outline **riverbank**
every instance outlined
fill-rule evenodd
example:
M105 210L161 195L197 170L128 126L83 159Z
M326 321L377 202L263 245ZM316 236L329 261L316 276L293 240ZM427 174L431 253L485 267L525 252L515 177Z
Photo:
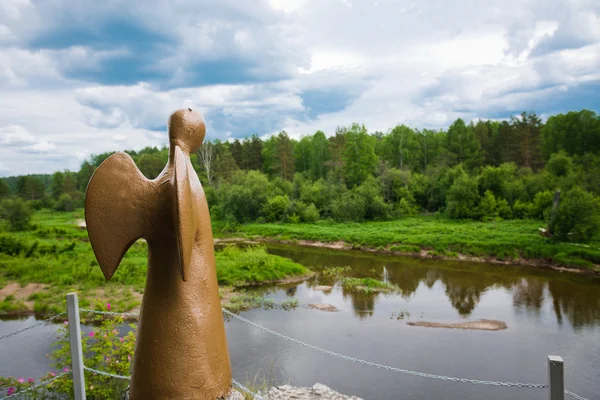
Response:
M234 236L254 241L266 241L343 250L356 250L396 255L492 263L511 264L553 268L559 270L594 275L600 274L600 241L596 240L589 244L559 243L541 235L539 229L544 226L543 222L522 220L491 222L467 221L457 221L435 216L422 216L395 221L355 223L328 223L324 221L313 224L247 224L239 226L234 232L226 232L219 230L219 224L215 224L215 233L222 238L230 238Z
M126 254L113 278L109 282L104 279L89 243L85 227L78 223L84 212L60 212L40 211L35 214L30 230L19 232L0 232L0 314L7 316L30 314L54 314L65 310L65 293L78 291L81 308L111 309L118 312L137 311L140 306L146 278L147 260L147 243L141 240L133 244ZM215 253L219 286L230 293L248 286L305 279L313 274L307 268L286 258L269 254L261 245L241 248L230 246ZM236 295L224 298L224 305L228 306L227 301Z

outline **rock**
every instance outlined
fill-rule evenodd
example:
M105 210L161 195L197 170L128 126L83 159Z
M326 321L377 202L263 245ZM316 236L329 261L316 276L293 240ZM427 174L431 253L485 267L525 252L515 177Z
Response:
M324 311L333 312L339 311L336 307L330 304L308 304L308 307Z
M218 399L219 400L245 400L245 397L240 393L236 390L232 388L231 391L227 397ZM122 400L129 400L129 397L130 387L128 387L125 392L122 398Z
M314 288L315 291L328 291L332 290L332 286L320 285Z
M341 394L322 384L316 383L312 388L304 387L293 387L289 385L279 386L270 388L267 392L260 391L259 394L265 400L362 400L361 398L353 396L349 396Z

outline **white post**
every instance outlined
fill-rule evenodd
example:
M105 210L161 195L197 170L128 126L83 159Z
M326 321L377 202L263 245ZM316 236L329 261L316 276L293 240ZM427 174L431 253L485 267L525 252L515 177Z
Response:
M81 332L79 311L77 293L69 293L67 296L67 307L69 331L72 372L74 391L74 400L86 400L83 358L81 340Z
M563 360L560 356L556 356L548 355L548 364L549 398L551 400L564 400L564 367Z

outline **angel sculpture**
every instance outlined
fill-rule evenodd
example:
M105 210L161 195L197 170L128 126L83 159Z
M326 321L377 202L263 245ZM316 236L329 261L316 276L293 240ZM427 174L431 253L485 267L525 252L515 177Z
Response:
M103 161L91 178L86 191L85 216L89 238L96 257L106 279L110 280L130 246L141 237L148 242L148 268L132 367L130 394L131 400L178 399L194 399L211 400L230 397L233 393L230 362L218 289L210 215L202 186L188 156L200 148L205 135L205 123L201 114L189 108L176 111L170 116L168 128L170 146L168 163L156 179L150 180L144 177L128 154L119 151Z

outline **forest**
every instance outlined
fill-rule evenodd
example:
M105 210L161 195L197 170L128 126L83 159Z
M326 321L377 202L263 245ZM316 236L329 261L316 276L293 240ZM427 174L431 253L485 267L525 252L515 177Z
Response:
M466 122L459 118L446 129L430 130L398 125L386 132L370 131L363 125L355 123L338 129L330 135L319 131L296 140L283 131L264 140L257 134L228 142L217 140L206 142L190 159L203 184L213 220L220 221L227 230L248 222L312 223L321 220L352 222L397 220L418 215L441 215L446 218L491 221L518 219L542 220L547 226L546 235L559 241L586 242L595 238L600 228L600 116L586 109L550 116L544 124L536 114L524 112L507 120ZM12 209L53 209L59 211L71 211L82 206L86 186L95 168L112 153L95 154L83 163L79 171L60 171L52 174L16 176L0 179L1 215L8 219ZM161 171L168 160L168 148L147 147L139 151L127 151L147 178L155 178Z

